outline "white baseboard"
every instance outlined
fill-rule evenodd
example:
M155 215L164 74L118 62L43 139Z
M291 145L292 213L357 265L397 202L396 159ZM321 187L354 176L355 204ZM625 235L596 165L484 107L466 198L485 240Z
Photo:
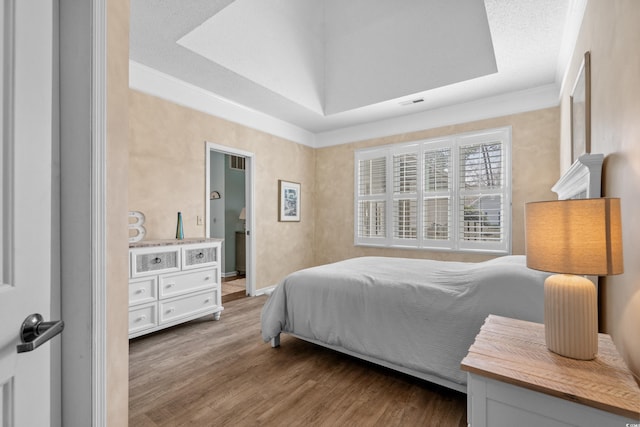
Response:
M221 276L224 278L237 276L238 274L237 270L232 272L225 272L221 273Z
M257 289L254 295L255 296L265 295L270 296L273 292L275 289L277 285L273 285L268 287Z

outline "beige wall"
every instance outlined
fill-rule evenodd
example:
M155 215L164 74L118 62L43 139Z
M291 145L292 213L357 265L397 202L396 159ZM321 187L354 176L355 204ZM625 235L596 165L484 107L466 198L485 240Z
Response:
M255 228L252 233L256 250L256 289L273 285L290 272L313 265L314 197L314 175L315 153L313 149L148 95L132 90L129 94L129 209L144 212L146 219L147 239L175 238L177 212L182 211L185 237L205 237L205 227L196 225L196 216L205 216L205 141L254 153L255 173ZM301 183L301 222L278 222L278 179Z
M146 213L147 239L175 238L176 214L182 211L186 236L199 237L205 234L204 226L196 226L196 216L205 216L205 140L254 153L257 168L255 193L256 203L256 227L253 234L257 245L256 288L271 286L287 274L301 268L363 255L397 256L476 261L492 258L481 254L450 254L443 252L355 247L353 243L353 166L354 150L359 148L435 137L504 126L512 126L513 220L513 254L524 254L524 203L528 201L552 199L555 195L549 190L559 177L559 108L552 108L486 120L330 147L316 150L132 90L129 97L130 114L129 151L129 209ZM277 221L277 182L280 178L302 183L302 221L298 223L281 223Z
M524 203L529 201L554 199L556 195L549 190L558 179L560 127L558 107L536 111L411 133L318 149L316 156L316 232L315 237L316 263L320 264L363 255L442 259L465 261L478 261L491 258L491 256L478 254L456 254L429 251L357 247L353 246L354 234L354 149L430 138L504 126L512 126L512 161L513 189L512 194L513 238L512 249L514 254L524 254Z
M107 327L108 331L106 347L107 373L107 425L112 426L126 426L128 422L128 265L127 204L128 126L129 128L127 103L128 91L129 0L108 0L107 5L107 174L107 302Z
M601 279L601 313L603 330L610 334L619 350L636 376L640 376L640 262L640 223L638 216L640 209L640 33L637 26L640 21L640 0L589 0L570 68L566 88L572 88L577 71L585 51L591 51L592 89L592 153L602 153L606 156L603 171L603 196L621 197L623 230L624 274ZM562 169L566 170L570 165L570 89L565 89L562 98Z

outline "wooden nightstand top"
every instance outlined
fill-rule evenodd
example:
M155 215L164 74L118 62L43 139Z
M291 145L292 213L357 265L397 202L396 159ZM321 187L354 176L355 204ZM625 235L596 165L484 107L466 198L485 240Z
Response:
M489 315L461 364L462 370L596 408L627 417L640 419L640 389L616 349L610 337L600 333L598 355L594 360L586 361L575 360L555 354L546 348L543 324Z

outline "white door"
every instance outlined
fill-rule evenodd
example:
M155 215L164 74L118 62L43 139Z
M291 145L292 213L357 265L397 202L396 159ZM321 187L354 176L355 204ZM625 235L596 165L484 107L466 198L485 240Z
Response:
M52 230L52 188L52 150L55 140L52 136L57 129L52 118L54 62L54 0L3 0L0 12L0 47L2 62L0 69L1 112L0 121L2 140L0 187L2 198L0 213L0 389L0 426L47 426L52 424L59 409L52 407L51 396L59 393L59 385L52 385L51 374L59 365L52 366L52 360L59 364L60 359L49 341L32 351L17 353L20 327L27 316L39 312L48 322L52 313L57 314L60 310L52 305L52 272L57 270L53 264L52 247L56 235Z

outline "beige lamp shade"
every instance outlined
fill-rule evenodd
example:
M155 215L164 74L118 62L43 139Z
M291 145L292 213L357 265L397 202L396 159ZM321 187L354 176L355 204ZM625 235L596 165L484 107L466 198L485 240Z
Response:
M620 198L597 198L527 203L525 211L526 223L526 246L527 266L533 269L557 273L584 275L610 275L623 273L622 238L620 214Z
M597 355L598 343L597 316L597 298L595 285L582 275L604 275L619 274L623 272L620 199L600 198L527 203L525 210L527 266L534 269L556 273L544 281L544 316L546 345L549 350L563 356L583 360L593 359Z
M246 209L247 208L243 207L240 213L239 218L241 220L246 220Z

